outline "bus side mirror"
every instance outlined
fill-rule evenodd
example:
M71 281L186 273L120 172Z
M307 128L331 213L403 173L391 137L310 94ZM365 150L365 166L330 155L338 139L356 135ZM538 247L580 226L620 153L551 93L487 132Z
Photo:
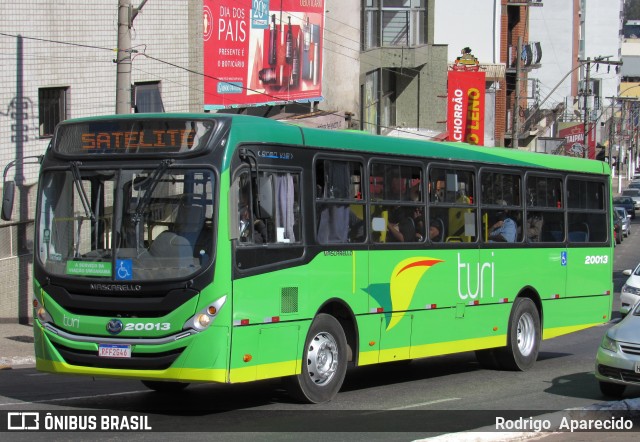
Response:
M12 216L14 198L15 190L15 181L5 181L3 185L3 198L2 203L1 216L2 220L9 221L11 220Z

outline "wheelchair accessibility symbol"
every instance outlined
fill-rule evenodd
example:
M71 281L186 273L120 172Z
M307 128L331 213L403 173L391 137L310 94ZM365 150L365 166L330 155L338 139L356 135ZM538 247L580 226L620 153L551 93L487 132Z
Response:
M561 264L562 266L566 266L567 264L567 253L568 252L565 251L561 252Z
M116 262L116 280L132 280L132 260L128 259L123 260L117 259Z

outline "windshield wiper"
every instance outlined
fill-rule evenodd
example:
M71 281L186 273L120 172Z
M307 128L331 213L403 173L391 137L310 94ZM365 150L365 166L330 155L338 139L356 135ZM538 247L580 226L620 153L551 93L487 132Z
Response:
M134 222L135 232L136 250L139 251L140 242L139 233L139 224L143 217L143 214L150 201L156 187L174 160L170 159L165 159L160 162L160 164L144 181L150 180L150 184L143 195L139 200L131 219Z
M71 162L70 165L74 180L75 185L77 189L81 201L85 211L85 215L95 222L96 218L90 206L89 200L83 185L81 175L80 177L79 166L83 164L79 162Z
M92 210L85 190L79 170L79 166L83 163L79 162L71 162L70 165L75 185L85 212L85 216L89 218L94 224L96 220L96 217ZM81 217L78 222L78 226L76 236L76 240L74 256L79 258L79 249L83 220Z

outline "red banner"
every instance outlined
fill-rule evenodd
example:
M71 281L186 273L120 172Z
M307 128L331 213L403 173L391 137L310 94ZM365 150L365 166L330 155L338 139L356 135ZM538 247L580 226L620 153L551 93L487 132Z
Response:
M215 0L203 0L204 94L204 109L216 109L292 101L313 101L322 99L322 41L324 25L324 0Z
M447 125L449 141L459 141L481 146L484 144L484 118L485 96L485 72L458 71L448 71L448 110Z
M559 122L558 125L559 129L558 134L558 138L565 138L566 141L564 145L565 155L584 158L584 122ZM588 141L588 159L595 159L596 138L594 125L591 122L588 126L587 143Z

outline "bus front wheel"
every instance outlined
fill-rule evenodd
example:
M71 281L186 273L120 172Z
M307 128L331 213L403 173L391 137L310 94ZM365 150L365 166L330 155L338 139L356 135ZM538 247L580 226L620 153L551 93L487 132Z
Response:
M527 298L517 298L514 302L509 321L507 336L508 339L506 348L499 349L497 355L501 368L508 370L520 371L524 371L532 367L537 359L541 338L541 329L540 318L537 307L531 299Z
M301 373L289 379L290 384L288 389L291 396L298 401L310 403L320 403L330 401L336 396L344 381L347 365L347 343L345 334L341 325L333 316L326 314L318 314L314 319L308 332L303 353Z

